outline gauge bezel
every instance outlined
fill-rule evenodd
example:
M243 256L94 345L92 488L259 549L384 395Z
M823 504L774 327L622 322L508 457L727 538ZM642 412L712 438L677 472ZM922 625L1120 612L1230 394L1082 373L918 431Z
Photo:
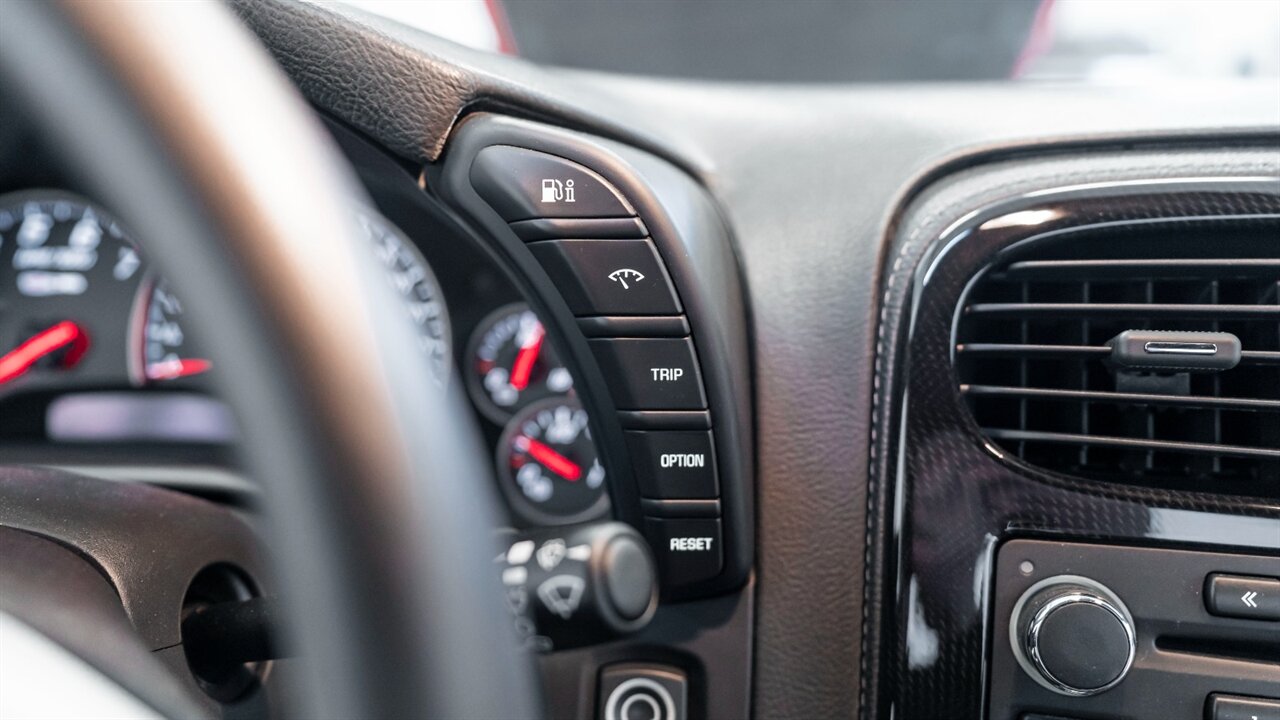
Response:
M515 416L534 404L548 400L562 400L573 399L576 404L575 394L572 387L566 392L548 396L522 406L518 404L510 408L504 408L493 402L481 379L474 371L474 363L479 348L486 334L495 327L500 320L512 315L525 312L534 312L527 302L518 301L503 305L488 313L477 323L468 340L459 370L465 375L465 384L473 403L484 417L498 426L503 427ZM560 352L547 337L548 349L555 354L559 367L566 367L560 359ZM539 316L539 322L543 322Z
M370 244L381 242L381 238L373 233L380 233L392 235L423 271L423 277L419 282L426 283L434 289L434 298L441 308L440 319L441 327L440 340L445 344L439 369L431 356L427 357L431 372L440 386L447 386L453 373L454 357L454 345L452 320L442 285L433 268L424 255L421 248L397 225L376 209L365 205L361 205L356 208L356 213L369 235ZM387 274L389 281L394 270L384 264L379 257L378 263ZM406 296L393 286L393 290L404 301ZM416 326L424 324L411 319Z
M579 512L568 514L549 512L531 502L518 490L515 477L510 467L511 442L528 418L546 409L561 406L569 406L579 410L584 410L576 399L568 396L554 396L536 401L514 413L504 428L495 449L494 456L500 489L509 507L517 517L535 526L559 526L595 520L606 515L610 507L609 478L608 473L597 491L599 495L595 502ZM588 428L584 428L588 438L595 444ZM597 460L599 457L599 449L596 445Z

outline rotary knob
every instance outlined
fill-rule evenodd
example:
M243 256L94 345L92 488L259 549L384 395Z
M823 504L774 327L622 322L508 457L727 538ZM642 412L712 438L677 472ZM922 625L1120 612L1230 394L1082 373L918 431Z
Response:
M1060 576L1037 583L1020 598L1011 617L1010 634L1014 654L1022 668L1040 685L1059 694L1080 697L1098 694L1118 685L1128 673L1136 654L1136 637L1133 620L1123 602L1112 591L1091 579L1075 576Z

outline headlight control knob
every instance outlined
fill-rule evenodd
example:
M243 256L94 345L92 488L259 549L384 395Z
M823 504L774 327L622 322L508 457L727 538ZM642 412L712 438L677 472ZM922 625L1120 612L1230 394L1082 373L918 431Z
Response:
M1059 694L1081 697L1098 694L1118 685L1128 673L1136 654L1136 635L1132 618L1124 604L1111 590L1093 580L1077 576L1058 576L1040 582L1028 589L1015 606L1010 622L1010 635L1014 654L1022 668L1039 684Z

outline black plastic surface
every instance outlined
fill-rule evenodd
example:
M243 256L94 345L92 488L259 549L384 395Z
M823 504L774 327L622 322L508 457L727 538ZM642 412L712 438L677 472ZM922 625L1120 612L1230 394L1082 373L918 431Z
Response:
M1204 576L1215 569L1236 573L1260 575L1280 570L1280 557L1227 552L1210 552L1019 539L1006 542L996 551L989 606L990 627L989 660L984 673L990 684L987 716L993 720L1012 720L1027 711L1085 717L1120 717L1132 720L1160 720L1198 717L1209 694L1219 692L1263 697L1280 687L1280 629L1273 624L1211 616L1205 609L1203 599ZM1133 617L1137 639L1136 656L1128 673L1116 687L1089 697L1066 697L1038 685L1016 662L1011 649L1010 620L1017 599L1036 582L1062 575L1085 577L1111 589ZM1086 662L1098 652L1082 646L1075 659L1061 658L1063 664Z
M477 191L508 223L536 218L590 218L631 216L635 214L629 203L609 182L587 167L564 158L520 147L494 146L477 153L469 178Z
M686 589L689 597L738 588L747 578L754 552L754 444L752 440L750 364L744 290L738 271L738 263L721 217L704 188L680 170L657 157L614 142L529 122L482 114L467 117L452 136L444 168L427 167L425 181L479 223L497 242L497 247L528 274L529 282L543 295L550 319L556 319L557 291L504 220L475 192L470 183L469 168L476 153L490 145L518 145L572 159L598 172L620 190L636 208L662 258L688 317L711 412L618 412L622 426L633 429L708 429L714 419L723 514L725 569L720 576ZM609 467L615 509L626 521L640 524L638 490L631 476L625 449L615 460L622 468ZM574 351L575 341L570 338L569 351Z
M179 671L165 665L137 635L112 585L89 559L52 539L7 527L0 527L0 612L59 644L129 691L164 717L202 718L211 717L204 698Z
M658 563L660 581L665 594L714 577L719 574L723 566L723 538L721 521L717 519L665 518L646 518L645 532Z
M710 432L653 431L649 432L627 431L625 435L643 497L657 499L715 499L719 493L713 441Z
M691 333L688 321L684 316L631 317L625 316L598 316L596 317L581 317L577 319L578 327L586 337L685 337Z
M606 378L611 379L614 401L620 410L694 410L706 408L707 402L697 361L690 339L617 338L611 339L595 338L588 342Z
M1241 344L1239 338L1230 333L1182 332L1126 330L1118 335L1108 344L1112 350L1109 361L1124 368L1145 369L1167 372L1179 370L1198 371L1210 371L1231 369L1240 362Z
M676 667L636 663L624 663L605 667L600 674L600 704L598 715L599 720L685 720L688 716L688 679L685 673Z
M692 499L670 500L641 498L640 503L644 514L651 517L692 518L718 518L721 514L721 502L717 499Z
M1039 634L1039 654L1046 670L1056 679L1069 687L1083 689L1101 688L1115 681L1126 668L1129 654L1129 642L1123 626L1115 616L1101 607L1082 603L1074 603L1050 612L1045 618Z
M1252 698L1224 695L1212 695L1209 700L1207 710L1207 720L1280 720L1280 699Z
M523 240L530 241L561 238L643 238L647 236L647 230L640 218L536 218L510 223L511 229Z
M878 388L872 464L878 481L869 505L873 524L871 554L872 580L864 640L867 717L929 718L979 715L984 712L983 679L999 677L988 665L984 632L996 623L972 589L987 575L994 546L1017 535L1107 538L1111 542L1180 543L1280 552L1280 518L1273 504L1242 498L1074 480L1029 469L981 438L959 393L952 363L952 328L959 300L970 280L1007 246L1044 233L1062 233L1097 223L1154 222L1167 217L1172 227L1202 213L1221 216L1275 213L1277 209L1274 150L1221 152L1169 151L1004 162L967 171L926 192L904 216L895 251L889 256L876 368ZM926 628L930 643L912 642ZM880 628L897 636L895 642L879 636ZM1044 219L1031 225L1005 220Z
M749 630L753 620L753 586L749 583L741 591L703 600L661 605L650 624L637 634L613 643L553 653L541 657L548 706L556 709L556 717L572 720L597 720L599 668L616 663L640 663L665 665L678 668L690 677L689 708L692 717L710 720L741 720L750 717L750 692L743 678L748 677L753 661L753 650Z
M1280 578L1231 575L1213 573L1206 580L1205 601L1206 607L1211 614L1228 617L1273 621L1280 621Z
M530 243L529 249L542 265L572 311L579 316L620 315L672 315L680 313L681 308L662 263L649 240L617 240L580 239L576 240L553 240Z
M501 568L507 603L518 631L529 646L544 650L569 648L603 642L641 630L653 617L659 600L655 561L645 541L635 529L624 523L608 521L555 528L533 530L511 537L507 550L494 561Z
M657 580L651 558L640 539L622 536L609 542L601 559L601 572L609 601L620 617L626 620L637 620L649 609Z
M129 640L162 660L187 696L181 699L211 714L224 708L201 692L182 652L181 612L190 583L204 568L221 563L236 567L261 590L272 592L275 586L263 565L258 535L238 516L223 507L187 495L142 484L107 481L38 468L0 467L0 526L48 538L91 562L93 569L105 579L133 633ZM243 712L265 712L277 690L268 680L265 693L252 693L233 706ZM100 615L88 614L104 646L92 648L107 658L119 632ZM125 659L128 647L120 646L120 672L141 671L134 661ZM93 588L78 588L79 599L91 604ZM15 577L7 591L18 594L23 588ZM157 684L154 690L173 699L171 689ZM58 620L72 630L75 621L71 615ZM177 655L163 656L159 651L177 646ZM90 642L94 635L85 635L76 642Z

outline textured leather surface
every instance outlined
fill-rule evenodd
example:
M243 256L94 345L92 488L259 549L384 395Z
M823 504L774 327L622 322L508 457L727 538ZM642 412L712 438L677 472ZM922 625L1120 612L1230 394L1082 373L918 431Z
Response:
M316 106L367 133L411 161L431 161L445 151L449 129L470 108L481 107L544 120L638 145L684 166L709 186L733 231L751 300L758 448L758 607L754 712L761 717L853 717L858 709L872 380L880 285L885 246L903 202L942 170L1013 152L1050 151L1049 142L1113 147L1204 135L1243 135L1280 132L1280 88L1267 86L1170 88L1149 91L966 85L940 86L781 86L662 81L536 67L517 59L486 55L349 11L271 0L239 0L238 9Z

